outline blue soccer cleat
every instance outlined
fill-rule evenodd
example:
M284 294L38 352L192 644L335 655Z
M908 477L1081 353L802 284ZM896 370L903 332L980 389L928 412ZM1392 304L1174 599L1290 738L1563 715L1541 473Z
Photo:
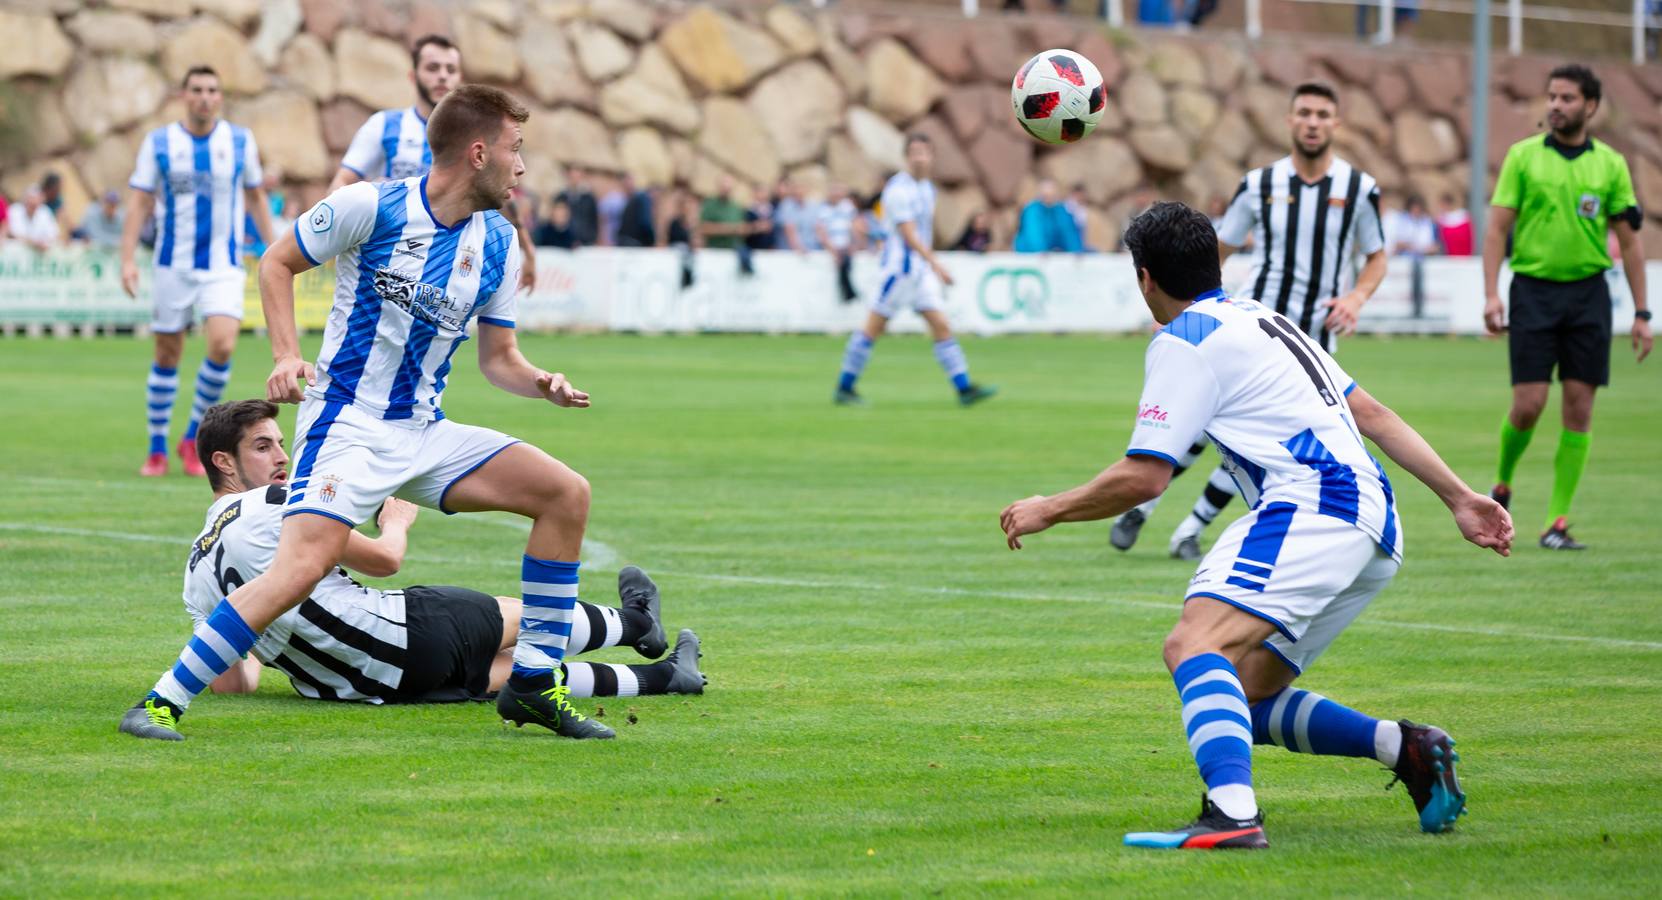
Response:
M1429 833L1440 833L1450 830L1459 816L1466 813L1466 798L1455 771L1459 756L1454 750L1455 742L1443 729L1400 720L1403 738L1398 761L1393 770L1395 778L1387 788L1401 780L1416 806L1422 831Z

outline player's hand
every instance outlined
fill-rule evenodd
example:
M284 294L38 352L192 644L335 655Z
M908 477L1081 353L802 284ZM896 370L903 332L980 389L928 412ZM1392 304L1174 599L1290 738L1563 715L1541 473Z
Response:
M136 299L139 280L139 274L136 262L129 259L124 259L121 264L120 278L123 291L130 297Z
M931 264L933 270L944 286L950 286L954 284L954 280L951 274L944 265L937 261Z
M1640 319L1635 319L1631 331L1631 342L1636 355L1636 361L1642 362L1650 353L1653 347L1653 340L1651 322Z
M1487 297L1484 310L1484 323L1487 330L1490 334L1498 335L1506 331L1505 308L1498 294L1492 294Z
M1514 533L1513 523L1507 510L1490 497L1474 492L1468 492L1466 496L1454 504L1450 509L1464 538L1477 546L1491 549L1502 556L1509 556Z
M536 386L544 398L558 406L568 408L586 408L590 406L589 395L573 387L563 374L557 373L540 372L536 378Z
M1355 333L1359 318L1359 313L1365 299L1360 293L1353 291L1341 297L1326 301L1322 304L1328 308L1325 325L1328 330L1340 336L1348 336Z
M1006 536L1008 547L1014 551L1023 548L1019 538L1024 535L1040 532L1051 527L1054 523L1049 514L1047 499L1040 494L1012 503L1003 510L1000 517L1000 524Z
M308 386L315 385L316 381L313 366L302 359L290 356L278 359L267 382L267 400L274 403L299 403L303 397L303 391L298 383L303 379Z
M536 264L534 254L524 254L521 258L521 271L517 289L520 293L528 293L535 286L536 278Z
M377 524L380 530L384 533L391 527L395 528L400 527L407 529L416 519L419 512L419 507L412 503L390 496L384 503L377 518Z

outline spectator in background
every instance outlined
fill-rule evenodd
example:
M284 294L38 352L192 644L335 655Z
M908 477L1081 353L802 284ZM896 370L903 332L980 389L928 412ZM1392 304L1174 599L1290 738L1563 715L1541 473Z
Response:
M787 248L801 252L820 251L825 246L819 233L818 227L825 204L820 201L809 198L800 182L787 178L782 183L783 195L774 212L784 241L781 249Z
M881 219L881 193L872 195L857 206L857 213L852 227L853 243L856 250L880 248L887 235Z
M111 252L119 249L124 218L124 210L121 205L119 192L111 188L102 195L98 203L89 207L76 234L80 240L86 241L90 248L98 251Z
M1125 220L1120 231L1122 237L1117 248L1122 252L1127 252L1123 242L1123 235L1129 230L1131 222L1144 211L1148 209L1159 199L1159 195L1152 185L1145 183L1135 189L1131 195Z
M623 209L630 199L625 184L614 182L612 188L599 197L596 205L599 221L598 243L609 246L615 246Z
M1394 9L1394 39L1409 39L1419 16L1418 0L1395 0ZM1359 39L1370 40L1376 43L1383 43L1374 24L1380 4L1363 0L1356 6L1356 32Z
M1073 216L1061 201L1057 185L1053 179L1045 178L1038 183L1039 195L1024 207L1021 213L1014 248L1015 252L1026 253L1062 252L1077 253L1082 251L1082 242Z
M57 245L60 237L58 223L52 212L45 204L43 192L39 186L27 188L24 193L20 205L9 210L8 231L10 237L22 241L37 252L43 252Z
M572 249L578 246L574 229L571 206L564 193L554 196L550 204L548 217L539 221L533 230L533 244L537 246Z
M570 226L575 246L591 246L597 244L599 237L599 225L597 201L589 186L585 169L573 166L567 169L567 187L558 196L565 201L570 213Z
M694 199L690 193L676 189L670 194L668 202L669 212L664 227L665 243L679 253L681 268L681 287L684 291L694 284L695 277L693 253L697 239L694 225L698 211L694 204Z
M843 184L833 182L829 185L825 202L818 205L818 213L813 230L821 246L831 252L836 260L841 298L845 304L859 298L851 279L852 253L855 247L854 225L858 212Z
M654 207L654 190L648 186L637 186L632 176L625 174L622 184L623 190L627 195L627 199L620 213L615 245L622 247L653 247L658 245L658 240Z
M1410 260L1411 297L1414 319L1422 317L1424 304L1424 257L1437 254L1439 250L1435 222L1431 217L1422 198L1410 195L1404 209L1391 212L1385 219L1386 247L1389 255L1404 257Z
M951 249L961 251L980 253L986 252L991 244L990 215L987 211L983 210L975 213L966 225L964 230Z
M1468 211L1459 205L1454 194L1450 192L1444 192L1439 196L1436 223L1443 254L1451 256L1472 256L1474 249L1474 235L1472 222Z
M3 243L6 238L10 204L2 191L0 192L0 243Z
M1074 186L1064 204L1074 220L1077 232L1080 237L1082 249L1086 252L1095 252L1096 248L1090 247L1086 242L1089 224L1089 209L1085 186L1081 183Z
M59 215L63 204L61 176L55 172L47 172L42 178L40 186L44 205L49 209L55 218Z
M775 204L764 185L757 184L752 188L751 203L745 213L745 222L748 227L744 243L752 250L775 250Z
M740 275L753 275L749 246L744 240L748 232L745 208L734 197L734 179L724 174L720 177L716 195L705 199L701 206L699 216L699 234L705 247L731 249L737 252Z

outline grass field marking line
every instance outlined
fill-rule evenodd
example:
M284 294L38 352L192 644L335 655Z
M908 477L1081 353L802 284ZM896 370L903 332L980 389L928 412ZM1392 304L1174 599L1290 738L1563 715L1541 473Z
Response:
M1176 604L1108 597L1096 598L1026 592L946 587L917 587L883 583L823 580L690 572L675 570L655 570L661 575L710 581L797 588L882 591L904 590L913 593L1047 602L1100 603L1173 611ZM1375 626L1486 637L1553 642L1567 642L1662 651L1662 642L1592 636L1514 631L1505 629L1446 625L1363 618L1355 624L1364 627ZM0 531L23 531L148 543L183 544L189 543L177 537L21 523L0 522ZM590 566L610 570L619 558L615 549L599 541L584 540ZM411 555L412 560L451 564L472 564L479 560L422 555Z

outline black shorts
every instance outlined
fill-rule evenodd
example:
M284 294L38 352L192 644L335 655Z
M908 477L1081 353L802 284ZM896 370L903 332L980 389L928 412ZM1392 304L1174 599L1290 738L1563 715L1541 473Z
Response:
M436 703L488 699L492 663L498 651L503 633L503 620L496 597L454 586L414 586L404 589L408 642L404 672L398 691L382 699L395 703Z
M1509 335L1511 378L1513 384L1551 381L1555 366L1560 380L1576 380L1603 387L1609 383L1612 325L1612 310L1608 284L1603 273L1573 282L1556 282L1515 274L1510 286Z

